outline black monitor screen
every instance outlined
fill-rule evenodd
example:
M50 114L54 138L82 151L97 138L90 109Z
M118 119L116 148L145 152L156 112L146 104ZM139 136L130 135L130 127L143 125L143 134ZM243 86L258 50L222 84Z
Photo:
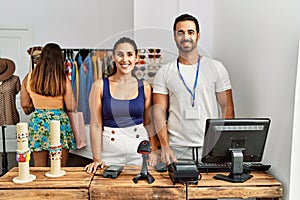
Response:
M269 127L270 123L270 119L266 118L252 118L248 119L242 118L238 118L234 119L208 119L206 122L205 136L202 155L202 162L212 162L217 163L232 162L231 153L231 149L242 149L244 162L261 162L263 154Z

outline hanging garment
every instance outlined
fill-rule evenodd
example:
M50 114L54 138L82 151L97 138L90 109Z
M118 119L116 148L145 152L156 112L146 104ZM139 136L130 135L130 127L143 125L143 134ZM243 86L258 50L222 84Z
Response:
M93 55L91 56L92 60L93 70L94 80L95 82L98 78L98 73L97 66L98 68L97 63L97 56L95 55Z
M70 60L66 60L65 65L65 72L66 72L69 79L72 80L72 62L71 64Z
M98 77L96 78L101 79L103 76L103 66L102 61L99 56L98 58L97 56L97 67Z
M83 63L87 70L86 75L86 86L85 101L88 102L89 102L89 96L92 85L94 81L93 69L92 60L90 55L88 55L85 59ZM85 113L85 123L88 124L90 123L90 112L89 105L87 102L86 107L84 115Z
M80 54L79 54L77 58L77 62L79 71L79 82L78 99L78 112L83 112L84 119L85 117L85 111L87 104L88 106L88 101L87 103L85 98L86 84L86 76L83 63L82 62L82 58Z
M21 88L20 80L18 76L13 75L13 76L6 80L1 83L0 88L0 126L5 125L14 125L18 123L19 121L19 114L16 108L16 96L19 92Z
M79 74L77 62L74 60L72 60L72 89L74 96L75 99L77 104L77 108L78 108L78 104L79 92Z
M79 94L79 69L76 61L74 61L74 63L76 71L76 97L77 107L78 109Z

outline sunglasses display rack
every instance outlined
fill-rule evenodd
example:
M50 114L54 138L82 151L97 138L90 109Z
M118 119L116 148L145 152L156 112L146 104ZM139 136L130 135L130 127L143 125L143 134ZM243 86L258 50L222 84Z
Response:
M137 78L140 79L144 80L152 84L157 71L161 66L162 64L162 52L160 48L151 48L147 49L139 49L139 59L135 67L134 72Z

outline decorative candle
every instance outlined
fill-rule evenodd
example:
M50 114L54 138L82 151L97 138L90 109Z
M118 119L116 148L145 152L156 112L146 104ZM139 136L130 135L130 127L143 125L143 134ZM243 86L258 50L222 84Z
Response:
M53 119L50 123L50 133L51 141L50 139L51 145L52 146L56 146L60 145L60 121L54 120Z
M51 137L50 144L51 142L49 153L51 169L51 171L46 173L46 176L51 177L57 177L65 175L67 173L63 170L61 170L61 162L62 150L62 146L60 142L60 121L54 120L53 119L50 123L50 139Z
M19 123L16 125L17 133L17 150L16 159L18 163L19 171L19 176L14 178L12 182L19 183L25 183L30 182L36 179L36 176L34 175L29 174L30 151L28 147L28 127L27 123Z

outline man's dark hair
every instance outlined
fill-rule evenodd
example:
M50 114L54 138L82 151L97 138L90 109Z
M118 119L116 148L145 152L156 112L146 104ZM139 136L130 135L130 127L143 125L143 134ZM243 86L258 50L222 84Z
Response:
M175 21L173 26L173 30L175 33L176 29L176 26L178 22L185 21L193 21L195 24L197 33L199 33L200 29L199 31L199 25L198 20L194 17L188 14L183 14L179 16L175 19Z

